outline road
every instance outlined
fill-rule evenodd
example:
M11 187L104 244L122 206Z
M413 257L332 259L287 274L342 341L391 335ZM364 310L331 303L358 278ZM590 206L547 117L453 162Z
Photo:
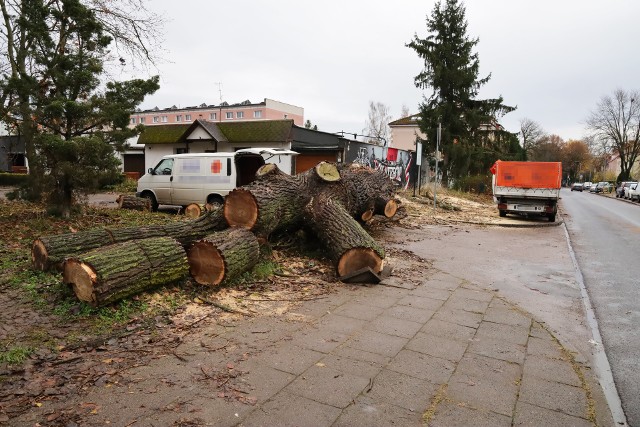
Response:
M561 195L561 209L571 240L598 323L617 389L630 426L640 426L640 370L637 365L640 348L640 204L627 202L614 198L589 193L573 192L563 188Z

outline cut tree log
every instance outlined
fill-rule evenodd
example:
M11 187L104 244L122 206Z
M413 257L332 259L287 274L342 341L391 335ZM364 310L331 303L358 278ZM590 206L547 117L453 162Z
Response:
M342 179L343 184L347 189L350 199L351 208L350 211L355 218L360 218L364 221L370 219L373 213L383 214L388 217L392 217L395 213L397 209L397 203L395 199L396 184L391 180L385 172L360 165L351 163L353 164L344 165L339 169ZM373 211L370 217L368 211Z
M202 213L205 209L200 205L195 203L191 203L184 208L184 215L189 218L196 218L200 217Z
M33 269L47 271L51 269L61 270L64 259L68 257L72 257L97 248L115 243L144 238L168 236L176 239L187 249L193 242L213 232L227 228L227 224L222 215L222 209L218 208L205 214L194 220L188 221L182 221L164 225L157 225L142 227L110 227L56 235L40 237L33 242L31 254Z
M150 199L144 198L128 195L118 195L118 197L116 200L120 209L128 209L142 211L152 211L151 203Z
M367 267L371 268L376 274L382 270L385 255L384 250L362 227L341 204L324 194L320 194L312 199L305 209L305 214L308 218L308 222L335 262L338 276L345 276Z
M214 233L194 243L187 253L191 275L197 283L205 285L217 285L234 278L251 269L258 261L260 254L259 244L255 235L245 228L233 228Z
M235 189L226 196L224 206L224 216L229 226L243 227L251 230L261 237L268 237L274 230L299 226L303 216L303 211L314 191L321 187L320 183L329 183L339 181L339 174L335 165L325 162L321 162L309 171L295 177L290 176L279 170L275 164L268 164L261 167L256 174L256 180L248 185Z
M94 306L103 306L153 287L171 283L184 278L188 273L188 264L185 251L181 244L171 237L157 237L148 239L132 240L95 249L75 257L66 259L63 268L63 283L71 285L77 298Z

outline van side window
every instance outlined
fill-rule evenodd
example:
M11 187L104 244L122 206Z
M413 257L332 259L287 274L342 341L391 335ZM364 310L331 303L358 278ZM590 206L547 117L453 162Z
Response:
M155 167L154 171L156 175L170 175L172 174L173 164L174 163L173 159L164 159L160 161L160 163Z

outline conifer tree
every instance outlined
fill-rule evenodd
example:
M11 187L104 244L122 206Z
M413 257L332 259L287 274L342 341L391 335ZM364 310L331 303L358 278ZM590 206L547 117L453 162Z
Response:
M419 89L432 89L431 95L424 98L419 107L419 126L428 139L424 146L425 154L435 151L438 123L442 128L440 150L443 154L442 171L442 181L446 185L449 179L461 177L474 173L484 173L486 165L499 157L503 159L521 157L520 149L513 144L514 135L496 127L497 119L515 108L504 105L502 97L482 100L476 99L480 88L489 81L490 75L479 79L479 63L478 54L472 51L478 42L478 38L470 39L467 35L467 24L464 5L457 0L445 0L436 4L427 22L428 36L422 39L416 35L407 46L413 49L424 62L425 68L415 77L414 82Z

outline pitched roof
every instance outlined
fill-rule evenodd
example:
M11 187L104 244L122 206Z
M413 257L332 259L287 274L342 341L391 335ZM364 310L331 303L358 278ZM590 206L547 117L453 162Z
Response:
M293 124L293 120L263 120L261 121L225 122L216 123L219 128L230 143L277 142L283 142L291 140L291 133Z
M204 120L196 119L185 131L180 140L184 142L189 135L197 128L200 127L206 131L213 140L220 142L228 142L226 137L221 131L217 123Z
M415 115L408 116L389 123L388 125L391 126L397 126L410 125L417 126L418 124L418 120L419 114L413 114Z
M137 144L159 144L176 143L181 138L184 133L191 125L189 124L170 124L166 125L162 125L146 126L140 135Z

